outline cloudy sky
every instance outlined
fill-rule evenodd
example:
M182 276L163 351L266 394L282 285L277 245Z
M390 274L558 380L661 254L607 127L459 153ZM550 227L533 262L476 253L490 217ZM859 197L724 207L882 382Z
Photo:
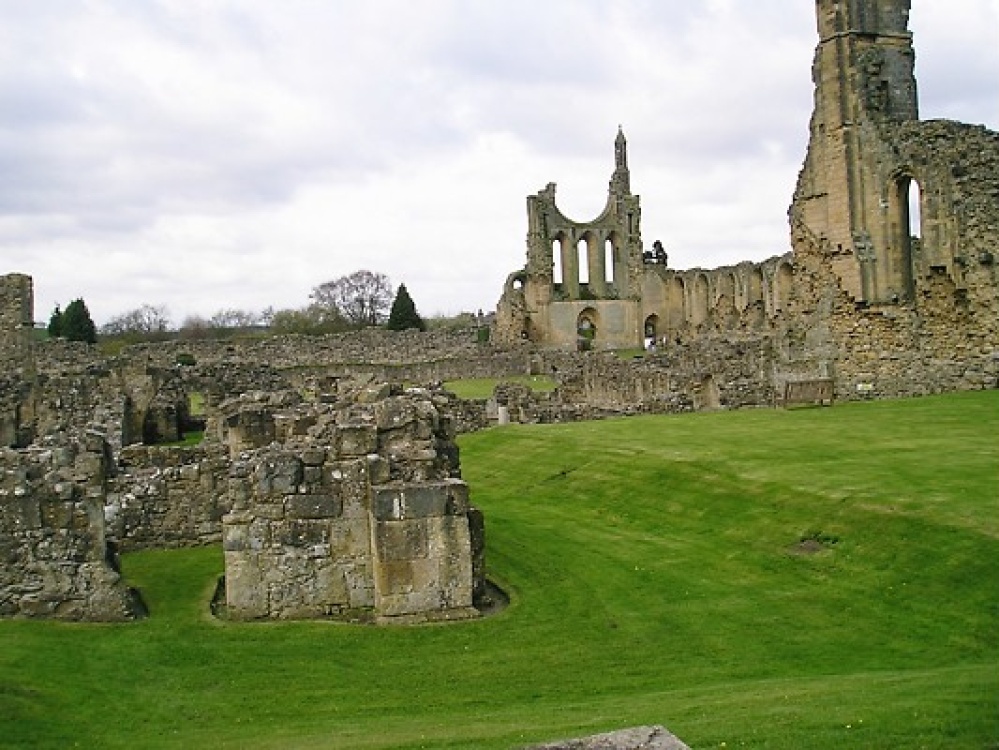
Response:
M83 296L97 323L146 303L166 306L174 323L227 308L303 307L313 286L362 268L386 273L395 285L404 281L423 315L493 308L507 274L525 263L526 196L555 181L561 210L575 220L591 220L604 206L618 124L628 136L633 191L642 196L644 244L662 239L674 268L711 267L786 252L786 210L804 152L812 95L809 69L815 43L814 3L804 0L142 0L0 0L0 272L27 272L35 279L36 319L45 320L55 304ZM912 0L922 117L947 117L999 128L999 0Z

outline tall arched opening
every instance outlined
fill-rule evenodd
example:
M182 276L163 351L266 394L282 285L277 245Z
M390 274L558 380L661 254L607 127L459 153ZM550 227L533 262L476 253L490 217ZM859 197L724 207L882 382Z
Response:
M668 285L668 325L670 329L674 331L682 327L685 323L685 288L683 279L679 276L673 276Z
M553 267L552 284L561 286L564 282L564 276L562 242L560 238L556 238L552 243L552 265Z
M709 307L709 287L707 279L704 274L698 273L694 281L693 288L691 311L691 323L695 325L699 325L707 320Z
M588 307L583 310L577 318L576 329L577 327L577 350L582 351L589 351L595 347L598 331L598 315L595 309Z
M910 301L914 295L914 282L913 265L920 248L922 233L922 191L917 180L907 175L901 175L896 182L896 197L893 201L896 215L891 223L892 237L888 266L890 273L889 301Z
M763 285L763 275L762 270L758 267L754 267L748 277L747 300L747 308L763 307L764 298Z
M646 349L650 349L657 343L659 334L659 317L653 313L645 319L644 326L644 341Z
M790 299L793 279L793 271L790 263L782 262L778 266L774 282L774 310L775 314L779 312L786 312L788 308Z
M590 271L588 243L586 238L582 238L577 242L576 253L578 272L578 280L580 285L588 285L590 281Z
M604 242L604 259L605 281L606 285L614 285L616 282L616 275L617 271L616 267L613 240L609 237Z

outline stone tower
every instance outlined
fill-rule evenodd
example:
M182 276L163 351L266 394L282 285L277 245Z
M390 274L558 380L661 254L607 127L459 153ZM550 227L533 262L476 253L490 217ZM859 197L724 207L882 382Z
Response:
M861 303L878 304L910 300L913 292L913 250L909 195L913 174L911 167L880 156L891 149L893 128L918 118L912 37L907 27L911 0L816 0L819 40L813 64L815 98L808 151L799 179L791 214L792 221L804 224L826 250L843 289Z
M30 376L33 372L32 351L31 345L32 341L34 305L33 298L33 286L31 277L24 274L14 273L0 276L0 358L5 364L4 375Z

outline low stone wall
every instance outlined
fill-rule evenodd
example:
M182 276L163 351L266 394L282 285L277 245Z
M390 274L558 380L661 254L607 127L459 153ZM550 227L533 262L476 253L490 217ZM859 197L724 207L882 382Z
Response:
M141 606L134 595L123 586L106 543L104 522L105 484L110 458L108 447L100 435L92 434L47 440L27 450L0 449L0 556L4 563L0 570L0 615L80 620L114 621L132 619L140 613Z
M134 445L123 449L119 455L117 475L110 480L104 512L107 520L107 533L121 551L149 548L169 548L216 543L221 540L221 519L229 509L227 490L229 460L223 446L210 444L191 448Z
M563 360L554 373L558 381L557 397L564 404L577 404L629 413L642 412L678 412L698 409L735 408L773 404L778 366L772 335L767 334L717 334L669 344L656 351L626 361L609 354L590 353Z
M320 336L289 335L237 338L221 341L175 341L131 346L122 350L120 357L132 360L145 359L160 366L174 365L178 360L178 355L189 355L198 365L231 361L265 362L280 370L318 365L345 364L388 364L429 362L459 358L474 357L481 346L476 329L419 332L415 330L393 331L377 328Z

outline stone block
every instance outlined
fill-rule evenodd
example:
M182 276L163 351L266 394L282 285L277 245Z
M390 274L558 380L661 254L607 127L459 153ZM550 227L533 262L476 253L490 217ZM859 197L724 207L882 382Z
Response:
M0 498L0 523L3 529L9 533L17 533L42 527L40 502L34 497L28 496Z
M74 504L71 502L61 502L54 500L40 502L41 517L43 526L51 528L69 528L73 526L74 510Z
M280 498L273 498L273 502L261 502L253 506L254 513L260 518L274 520L280 520L284 518L285 512L285 507Z
M279 544L296 548L303 548L321 544L328 544L330 540L330 529L329 524L323 521L309 520L289 520L277 525L272 531L272 538Z
M249 549L249 525L239 524L228 524L223 527L223 534L222 543L224 552L242 552Z
M411 424L417 419L416 412L410 401L404 398L396 397L379 402L375 408L375 418L377 427L380 431L389 430L395 430Z
M359 558L368 556L370 548L370 525L366 515L361 517L339 519L330 524L330 555L336 559Z
M377 430L374 425L362 424L342 425L337 428L335 437L337 453L342 456L364 456L376 452L378 444Z
M323 471L321 466L305 466L303 472L303 484L308 488L313 489L321 485L323 481Z
M370 483L373 485L386 483L390 480L391 474L391 469L390 462L377 454L369 454L367 458L368 474Z
M267 590L263 584L259 557L253 554L230 552L225 552L225 585L226 605L230 615L237 619L252 619L268 616L268 601Z
M409 521L385 521L377 523L375 529L376 552L378 561L397 561L418 559L427 557L429 553L429 532L427 520L411 520Z
M301 455L301 460L306 467L316 467L320 466L325 462L327 453L325 448L319 447L312 447L303 451Z
M342 504L340 498L327 494L310 494L302 494L290 495L285 498L285 517L292 519L329 519L341 516L343 511Z
M387 383L374 384L364 388L359 391L356 398L357 403L368 404L379 402L389 397L392 391L391 384Z

